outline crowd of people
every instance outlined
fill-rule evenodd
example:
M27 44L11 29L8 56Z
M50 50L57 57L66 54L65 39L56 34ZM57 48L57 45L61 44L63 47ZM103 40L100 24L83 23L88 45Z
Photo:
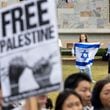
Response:
M38 110L110 110L110 77L109 75L106 77L97 81L94 85L93 89L92 86L92 80L87 76L89 75L83 74L79 72L80 73L74 73L70 75L65 79L64 84L64 90L60 92L56 98L56 101L53 107L53 101L46 95L41 95L36 98L38 105ZM8 106L8 107L3 106L2 101L0 101L0 105L1 109L0 110L29 110L29 108L27 109L25 108L26 104L26 102L24 101L20 101L16 103L16 102L9 105Z
M102 79L101 79L94 83L91 70L91 69L90 65L88 68L81 69L80 68L78 73L74 73L74 72L71 74L65 79L63 87L64 89L60 92L56 98L56 101L54 105L51 99L46 95L44 94L36 97L38 108L38 110L110 110L110 75ZM9 106L4 106L2 100L0 100L0 110L30 110L28 105L27 100L20 101L16 102L13 103L8 105ZM86 43L88 42L88 39L86 34L81 34L79 38L79 42ZM75 49L74 47L74 52L72 51L75 56L76 56ZM1 97L2 97L1 91L0 93ZM94 84L94 86L91 85Z
M46 94L43 94L39 96L35 96L35 97L37 101L37 106L38 110L110 110L110 75L109 75L106 77L95 82L92 75L91 66L84 67L86 68L79 68L79 72L78 73L74 73L74 72L66 78L64 82L63 89L58 95L54 104L53 103L52 99ZM3 103L2 96L1 83L0 86L0 110L30 110L28 101L30 100L26 99L10 103L6 105ZM64 4L64 8L69 7L69 8L74 7L74 3L73 5L74 0L61 0L63 1L58 1L60 5L57 7L62 7L62 4ZM83 33L79 35L79 43L85 43L85 44L89 43L87 34ZM75 45L74 48L72 49L72 53L76 58L76 50ZM15 71L13 70L12 72L11 69L10 70L10 79L14 79L12 78L11 77L13 72L14 75ZM62 44L60 38L59 41L59 47L62 48ZM14 88L16 89L11 91L17 94L18 94L18 92L16 88ZM41 82L41 87L44 87L46 83L44 81L43 84ZM8 4L4 2L2 3L3 7L4 7ZM83 54L86 56L81 56L86 58L84 60L86 61L87 56L88 58L87 54ZM18 67L17 73L18 71L18 75L20 75L19 69ZM22 69L21 71L23 71L23 65L21 65ZM33 13L29 15L32 17L33 15ZM43 10L42 13L44 12L47 10ZM42 58L40 62L44 60ZM37 62L35 66L39 64ZM33 70L35 74L37 72L35 71ZM18 0L21 1L25 1L23 0ZM41 68L43 71L43 72L45 71ZM88 52L83 51L86 53ZM31 3L30 7L32 5ZM21 60L19 59L18 59L19 61ZM40 73L41 72L37 71L38 72ZM92 85L93 83L94 85L94 86ZM8 25L8 20L7 23ZM46 72L49 73L51 72ZM63 3L60 3L61 2ZM50 69L51 71L51 68ZM18 76L17 77L18 79Z
M64 91L63 91L58 95L55 106L55 110L110 110L110 76L107 77L103 79L98 80L95 84L92 90L92 86L91 79L85 74L79 73L75 73L69 76L68 76L64 83Z
M78 73L74 73L70 75L65 79L64 84L64 90L58 94L55 105L55 110L110 110L110 75L109 75L102 79L97 80L99 81L94 81L92 76L91 67L92 66L88 66L84 68L83 69L79 68L79 72ZM79 43L85 44L88 43L88 38L87 34L83 33L79 35ZM76 50L75 46L73 46L72 53L75 57L76 55ZM85 62L83 63L86 63L86 59ZM83 48L85 46L84 44Z

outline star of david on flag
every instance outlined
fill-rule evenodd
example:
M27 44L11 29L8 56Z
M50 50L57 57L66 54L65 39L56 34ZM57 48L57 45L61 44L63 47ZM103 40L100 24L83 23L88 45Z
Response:
M100 46L100 43L98 42L94 43L76 43L73 45L72 52L74 48L74 51L76 55L76 67L77 67L81 69L85 69L87 67L91 66L93 64L94 58Z
M88 57L88 53L85 49L82 53L81 58L83 58L85 61Z

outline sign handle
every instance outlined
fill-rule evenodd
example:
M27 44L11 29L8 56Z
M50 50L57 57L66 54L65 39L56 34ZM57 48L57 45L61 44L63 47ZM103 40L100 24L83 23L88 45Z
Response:
M28 110L38 110L37 99L35 96L33 97L32 97L28 99L27 98L25 109Z
M110 53L108 53L108 58L109 56L108 61L108 72L110 75Z

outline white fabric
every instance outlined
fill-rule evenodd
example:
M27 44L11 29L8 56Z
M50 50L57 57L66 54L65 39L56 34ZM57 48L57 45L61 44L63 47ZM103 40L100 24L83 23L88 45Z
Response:
M62 43L60 39L58 39L59 47L62 47Z
M75 48L75 54L72 50L72 53L76 55L76 67L80 68L81 69L85 69L86 67L90 67L92 64L95 56L100 46L100 43L96 42L97 43L75 43L74 47L75 46L74 48L73 46L73 51Z
M94 110L94 107L92 105L91 107L87 106L83 108L85 109L83 110Z

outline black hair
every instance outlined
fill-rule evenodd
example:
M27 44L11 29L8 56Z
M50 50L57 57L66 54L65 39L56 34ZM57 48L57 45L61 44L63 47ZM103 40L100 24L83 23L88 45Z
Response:
M90 78L84 73L79 73L81 72L72 74L66 78L65 82L64 83L64 89L69 88L69 89L73 89L73 90L77 88L77 87L80 82L85 80L86 81L90 82L91 83L92 82Z
M93 89L92 98L92 104L94 107L94 109L99 109L97 110L102 109L104 108L102 103L101 102L100 98L100 94L103 88L106 84L110 83L110 80L105 80L107 79L103 80L99 80L95 85Z
M46 107L48 109L53 109L53 105L52 100L51 98L47 98Z
M70 89L67 89L62 92L60 93L59 94L57 97L55 105L55 110L62 110L63 105L65 101L70 95L72 95L76 96L80 101L82 105L82 101L80 96L74 91Z

